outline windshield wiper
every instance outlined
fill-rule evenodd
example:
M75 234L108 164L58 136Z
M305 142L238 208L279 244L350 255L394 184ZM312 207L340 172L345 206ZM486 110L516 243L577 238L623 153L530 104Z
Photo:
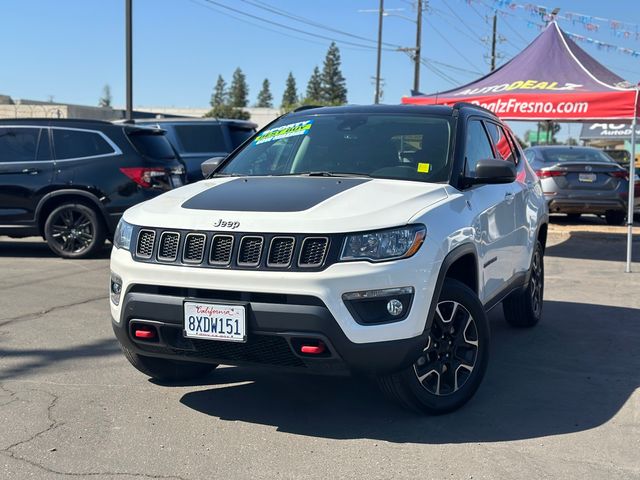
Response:
M369 175L364 173L342 172L318 171L314 171L310 172L302 172L297 175L304 175L312 177L352 177L356 176L361 177L372 177Z

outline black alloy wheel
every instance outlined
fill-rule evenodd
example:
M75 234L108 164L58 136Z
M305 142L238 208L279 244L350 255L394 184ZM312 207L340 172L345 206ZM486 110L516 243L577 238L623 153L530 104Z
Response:
M544 282L544 250L540 241L536 241L531 261L529 272L529 281L526 287L511 293L508 297L503 300L503 309L505 320L511 325L517 327L531 327L537 324L542 317L543 310Z
M541 249L536 248L533 256L530 275L529 296L530 294L531 308L535 317L540 317L542 309L543 297L543 284L544 280L543 275L543 262Z
M91 255L104 245L105 235L105 230L102 222L93 209L83 204L63 204L52 211L47 218L45 225L45 237L49 246L55 253L64 258L83 258Z
M446 300L438 303L433 324L426 348L413 366L414 371L419 383L430 393L436 395L449 395L456 392L466 383L474 369L478 353L478 332L474 318L464 306L457 302L450 300Z

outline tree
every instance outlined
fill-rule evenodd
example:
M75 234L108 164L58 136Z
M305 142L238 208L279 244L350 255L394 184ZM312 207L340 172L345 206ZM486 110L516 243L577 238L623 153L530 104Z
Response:
M322 77L318 66L315 66L307 85L306 92L305 103L312 104L322 104Z
M103 107L110 108L112 105L112 97L110 88L109 84L106 84L103 88L103 94L101 98L100 97L98 105L99 107Z
M321 79L321 83L322 101L327 104L332 105L340 105L347 102L347 92L345 79L340 69L341 64L340 51L333 41L328 50L324 61Z
M262 88L258 95L256 107L263 108L273 108L273 96L270 91L270 84L269 79L265 78L262 85Z
M229 91L229 104L234 107L239 108L243 108L247 107L249 90L245 76L241 69L238 67L233 74L232 80Z
M214 88L214 91L211 97L210 104L213 107L220 106L226 104L227 98L226 83L220 74L217 79L216 84Z
M290 110L294 108L298 103L298 97L296 83L295 79L291 71L288 76L286 81L285 90L283 94L281 107L285 110Z

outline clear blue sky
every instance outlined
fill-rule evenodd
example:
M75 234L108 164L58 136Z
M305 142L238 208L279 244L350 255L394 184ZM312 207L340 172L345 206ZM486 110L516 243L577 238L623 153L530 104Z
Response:
M275 101L279 105L287 72L292 71L302 92L315 64L320 66L331 40L314 38L232 12L204 0L134 0L134 106L206 107L218 73L229 81L234 69L240 66L246 74L250 87L250 99L253 104L265 76L271 81ZM0 44L4 45L2 68L0 72L0 93L19 98L46 100L51 94L59 102L95 105L105 84L111 85L114 105L124 105L124 0L2 0L3 23L0 32ZM377 33L377 14L360 11L378 9L378 0L214 0L254 16L336 40L341 50L350 103L372 103L374 90L371 77L375 74L376 53L374 48L360 48L343 41L374 47L375 43L304 24L259 8L250 3L260 4L374 41ZM490 35L490 25L484 18L497 3L493 0L430 0L423 27L423 56L449 66L435 64L439 74L426 67L421 68L421 90L426 92L445 89L471 80L479 75L465 71L485 73L489 68L484 56L490 48L479 40ZM640 12L636 0L582 1L554 0L540 4L560 8L562 13L570 11L640 24ZM498 49L506 62L540 32L528 22L539 20L523 9L504 9L511 14L499 16L498 31L505 39ZM383 51L382 76L385 80L383 103L398 103L402 96L408 94L413 82L413 65L405 54L393 51ZM415 25L399 16L414 17L413 2L409 0L385 0L385 9L391 13L384 21L384 41L392 45L411 46L415 43ZM586 50L607 66L634 83L640 80L640 58L579 43ZM560 26L570 32L640 51L640 40L616 37L604 22L597 32L589 32L581 24L560 20Z

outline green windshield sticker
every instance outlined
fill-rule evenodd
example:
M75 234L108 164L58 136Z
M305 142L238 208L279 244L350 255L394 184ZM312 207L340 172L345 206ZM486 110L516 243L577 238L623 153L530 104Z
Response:
M304 135L308 133L312 126L314 120L309 120L285 125L267 130L259 134L254 141L255 146L256 145L294 136Z

